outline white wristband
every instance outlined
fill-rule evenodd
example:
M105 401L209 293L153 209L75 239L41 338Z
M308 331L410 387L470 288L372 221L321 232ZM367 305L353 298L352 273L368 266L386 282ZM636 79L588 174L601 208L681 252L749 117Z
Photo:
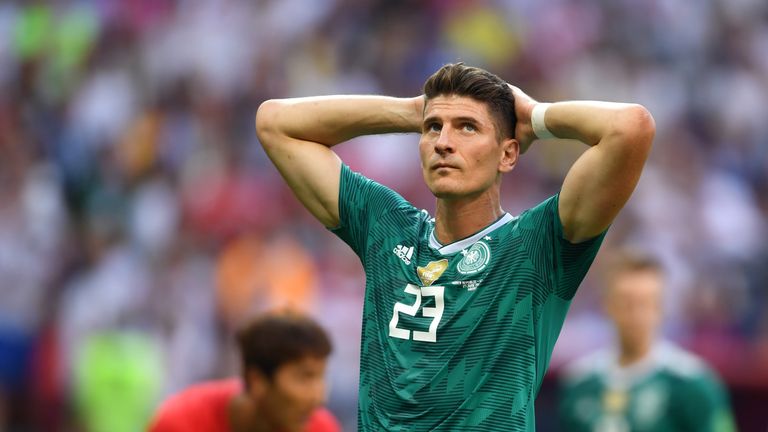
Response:
M551 103L537 103L532 110L531 119L531 123L534 133L538 139L547 139L558 138L546 127L545 120L545 114Z

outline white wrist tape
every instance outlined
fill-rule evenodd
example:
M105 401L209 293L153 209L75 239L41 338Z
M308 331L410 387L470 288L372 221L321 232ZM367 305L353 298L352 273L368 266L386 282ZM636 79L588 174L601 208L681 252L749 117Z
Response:
M558 138L546 127L545 120L545 114L551 103L538 103L533 108L531 116L531 122L534 133L538 139L547 139Z

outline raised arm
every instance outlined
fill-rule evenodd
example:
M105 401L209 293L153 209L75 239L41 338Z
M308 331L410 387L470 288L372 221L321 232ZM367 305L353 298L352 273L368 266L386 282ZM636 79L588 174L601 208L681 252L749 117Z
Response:
M566 176L559 196L559 212L566 238L573 243L584 241L601 233L609 226L629 198L637 183L650 150L655 132L655 123L649 112L641 105L590 101L573 101L550 104L544 117L546 128L558 138L580 140L591 147L577 159ZM535 138L531 125L531 113L537 103L518 89L514 88L518 118L516 136L525 150Z
M255 119L258 138L266 152L298 199L320 222L329 227L337 226L339 222L338 202L341 160L329 147L358 136L389 133L420 132L423 110L423 97L405 99L377 96L326 96L322 97L287 99L266 101L259 108Z

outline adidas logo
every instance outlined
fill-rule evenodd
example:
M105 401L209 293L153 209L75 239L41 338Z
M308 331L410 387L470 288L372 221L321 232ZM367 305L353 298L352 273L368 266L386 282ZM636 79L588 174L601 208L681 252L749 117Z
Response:
M398 245L392 250L405 264L410 265L411 263L411 257L413 256L414 248L400 245Z

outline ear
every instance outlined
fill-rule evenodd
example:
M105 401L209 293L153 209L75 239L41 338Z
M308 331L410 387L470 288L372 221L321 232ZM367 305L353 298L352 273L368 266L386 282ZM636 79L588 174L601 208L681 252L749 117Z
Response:
M252 369L247 371L246 376L247 383L246 390L250 397L256 400L259 400L263 398L267 390L268 381L265 375L259 370Z
M517 163L520 152L520 146L518 140L511 138L502 140L501 144L502 154L499 164L499 172L504 173L512 171Z

